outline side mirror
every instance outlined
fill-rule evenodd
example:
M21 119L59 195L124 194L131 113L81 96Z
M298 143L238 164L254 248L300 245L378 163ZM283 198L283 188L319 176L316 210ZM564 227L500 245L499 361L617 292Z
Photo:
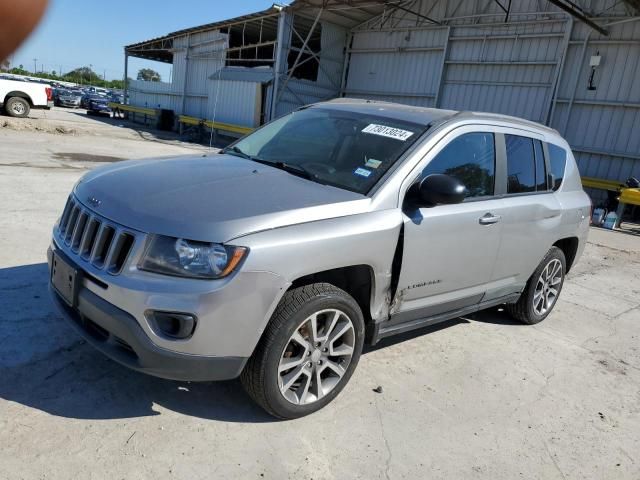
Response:
M451 176L443 174L430 174L423 179L417 186L417 196L420 202L425 206L433 206L441 204L457 204L462 202L466 196L467 190L465 186L458 180Z

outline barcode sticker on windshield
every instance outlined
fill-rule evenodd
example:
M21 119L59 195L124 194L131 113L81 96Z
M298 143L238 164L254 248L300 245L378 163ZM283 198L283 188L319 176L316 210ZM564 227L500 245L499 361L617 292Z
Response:
M413 135L413 132L387 126L376 124L370 124L362 130L363 133L367 133L382 136L399 140L405 141Z

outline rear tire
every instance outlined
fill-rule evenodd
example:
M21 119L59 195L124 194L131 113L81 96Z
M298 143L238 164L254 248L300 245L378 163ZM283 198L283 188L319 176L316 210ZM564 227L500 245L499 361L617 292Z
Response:
M26 99L19 97L10 97L5 104L5 110L8 115L12 117L20 118L24 118L28 116L30 112L30 107L29 103Z
M562 250L554 246L547 253L528 281L520 298L515 304L507 304L506 309L513 318L523 323L531 325L539 323L547 317L553 309L560 294L563 285L566 268L565 256Z
M259 343L244 369L240 378L246 391L258 405L273 416L282 419L291 419L301 417L317 411L332 401L348 382L358 363L364 340L364 319L359 305L348 293L328 283L317 283L287 291L275 311Z

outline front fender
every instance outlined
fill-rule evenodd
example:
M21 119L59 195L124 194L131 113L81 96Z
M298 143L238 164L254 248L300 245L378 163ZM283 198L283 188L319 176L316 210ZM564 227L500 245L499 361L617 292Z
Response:
M391 268L402 222L401 212L397 209L390 209L288 226L261 232L234 239L233 244L250 247L250 252L242 270L247 272L256 271L266 271L274 273L282 277L290 284L300 277L331 269L355 265L367 265L372 268L374 275L374 283L372 287L371 316L376 322L387 318L389 302L388 294L391 281Z

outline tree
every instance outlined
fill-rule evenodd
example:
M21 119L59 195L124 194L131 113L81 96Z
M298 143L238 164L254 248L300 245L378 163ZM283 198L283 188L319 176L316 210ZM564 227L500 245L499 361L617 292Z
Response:
M159 73L152 69L148 68L144 68L139 70L137 76L137 80L157 82L161 81L161 77Z
M122 80L110 80L112 81L108 81L107 83L109 87L110 88L122 90L124 87L124 81Z
M21 67L23 66L21 65L17 68L15 68L15 67L9 70L9 73L19 75L30 75L30 72Z
M89 67L83 67L77 68L67 73L62 76L64 80L72 82L91 84L95 84L97 85L103 83L102 78Z

